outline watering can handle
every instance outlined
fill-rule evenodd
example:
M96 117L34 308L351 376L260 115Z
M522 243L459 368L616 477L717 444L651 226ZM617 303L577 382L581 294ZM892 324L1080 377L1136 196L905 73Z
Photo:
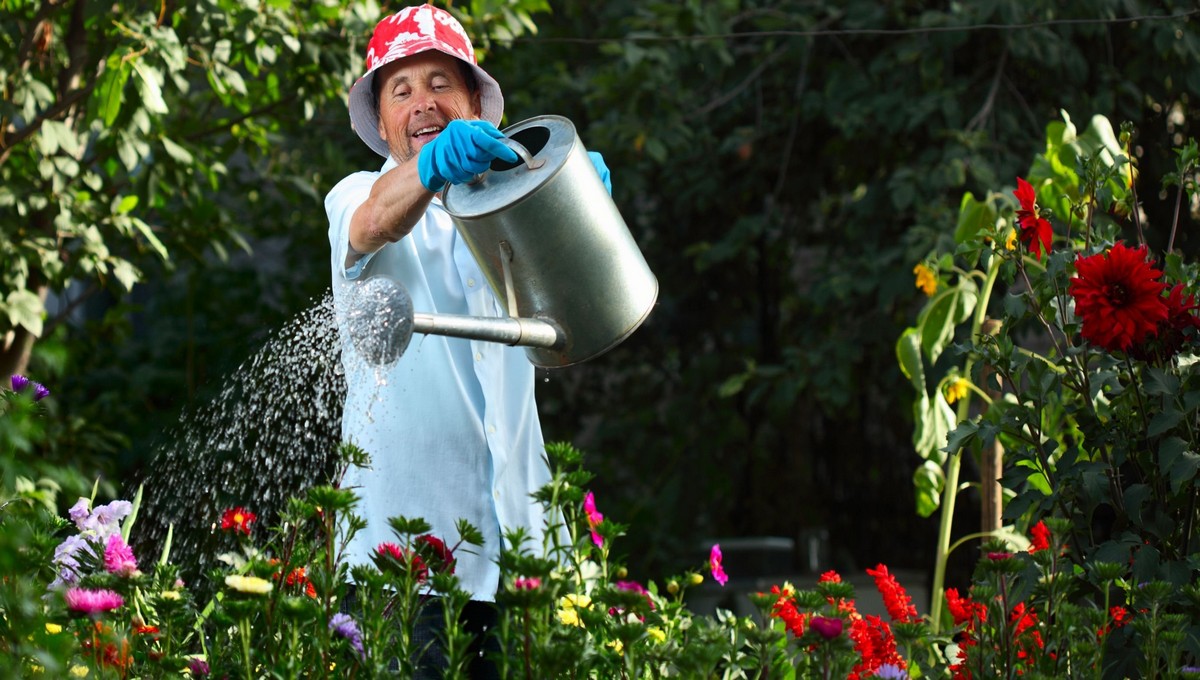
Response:
M535 159L523 145L510 137L502 137L498 140L506 146L513 150L524 162L529 170L535 170L541 168L545 163L545 159Z

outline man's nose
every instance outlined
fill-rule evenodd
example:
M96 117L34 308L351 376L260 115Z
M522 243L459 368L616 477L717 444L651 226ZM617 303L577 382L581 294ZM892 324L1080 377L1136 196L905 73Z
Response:
M436 107L436 101L432 91L423 89L415 92L413 99L413 104L416 111L424 112L433 111Z

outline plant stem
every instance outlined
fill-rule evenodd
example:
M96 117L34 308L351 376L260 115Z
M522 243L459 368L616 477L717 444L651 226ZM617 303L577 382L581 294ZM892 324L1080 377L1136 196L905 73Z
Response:
M950 550L950 539L955 502L958 490L958 481L961 465L962 450L958 449L948 460L942 494L940 519L930 605L931 629L935 634L941 632L941 612L943 605L946 564ZM972 321L971 338L977 336L986 318L988 304L1000 268L1001 258L993 254ZM970 399L965 398L959 401L956 420L961 423L969 417ZM969 358L964 367L964 374L970 377L974 362Z

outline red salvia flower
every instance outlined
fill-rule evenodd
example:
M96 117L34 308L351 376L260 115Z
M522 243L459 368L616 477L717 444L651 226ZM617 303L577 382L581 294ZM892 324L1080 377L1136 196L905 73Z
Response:
M1050 548L1050 533L1044 522L1039 520L1030 530L1031 540L1031 544L1029 548L1029 553L1036 553Z
M841 583L842 581L839 573L833 570L829 570L821 574L818 579L818 583L827 583L825 582Z
M1018 187L1013 193L1022 207L1016 211L1020 241L1040 260L1043 252L1048 253L1050 249L1053 232L1050 222L1040 216L1036 202L1036 195L1032 185L1022 178L1017 176Z
M890 664L902 669L907 668L906 663L897 650L894 636L889 624L876 615L866 615L852 622L850 635L861 658L847 677L852 680L864 679L874 677L876 671L884 664Z
M1159 281L1162 272L1152 267L1146 260L1147 248L1143 246L1132 250L1119 241L1107 253L1078 258L1076 264L1077 275L1071 279L1068 291L1075 300L1076 313L1082 321L1081 334L1084 339L1109 351L1124 351L1156 334L1160 323L1168 318L1168 307L1161 294L1167 285Z
M914 622L917 618L917 610L905 590L883 564L878 564L875 569L866 569L867 573L874 578L875 584L882 597L885 606L893 621L905 623Z
M803 635L807 616L799 611L795 605L790 591L785 591L776 585L771 587L771 593L778 596L772 607L771 615L784 621L786 628L796 637Z
M1117 605L1110 608L1109 613L1110 621L1100 628L1097 632L1097 640L1099 641L1113 629L1122 627L1128 623L1131 615L1125 607Z
M239 506L224 511L221 522L221 529L226 531L241 532L247 535L250 535L250 525L258 518L255 514L246 510L243 507Z
M1010 616L1010 621L1013 625L1013 638L1018 647L1017 658L1023 660L1031 666L1034 662L1034 653L1045 648L1038 626L1038 618L1032 608L1027 608L1024 602L1020 602L1014 608Z

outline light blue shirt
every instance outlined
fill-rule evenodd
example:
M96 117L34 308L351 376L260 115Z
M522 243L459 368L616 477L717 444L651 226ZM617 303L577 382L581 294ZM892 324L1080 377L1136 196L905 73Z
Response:
M406 351L391 368L380 370L359 358L343 329L339 330L348 386L342 428L343 438L363 448L372 457L370 469L351 468L344 482L361 496L358 512L368 523L349 546L350 563L368 563L378 543L397 540L386 520L391 517L425 518L449 547L459 542L455 521L464 518L482 532L486 543L472 555L465 544L456 551L456 573L475 600L494 601L499 573L497 562L503 530L525 526L540 543L545 523L542 507L529 497L551 479L534 398L535 370L521 348L474 340L414 334ZM409 235L346 268L351 216L367 198L374 181L397 164L390 157L379 172L357 172L343 179L326 197L335 306L345 301L347 287L357 278L388 274L408 289L416 312L503 317L504 312L440 201L435 198Z

